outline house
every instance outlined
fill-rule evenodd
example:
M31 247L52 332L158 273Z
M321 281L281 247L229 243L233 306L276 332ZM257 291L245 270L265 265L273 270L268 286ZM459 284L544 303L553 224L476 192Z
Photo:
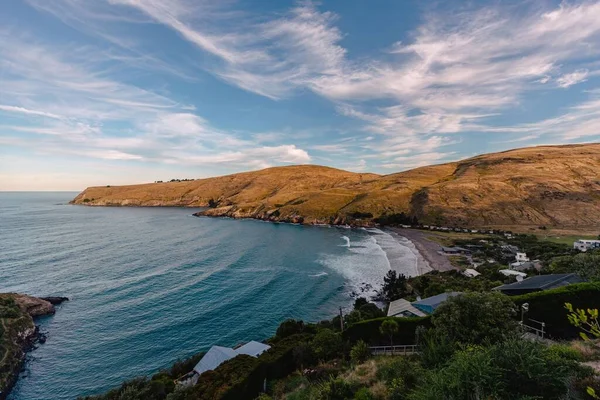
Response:
M462 294L459 292L448 292L420 300L413 302L412 305L426 314L432 314L438 306L447 300L448 298L456 296Z
M215 369L224 362L243 354L248 356L257 357L272 347L268 345L255 341L251 341L234 349L220 346L212 346L205 354L193 369L193 371L185 375L177 380L177 384L183 386L192 386L196 384L200 375L204 373Z
M501 249L504 254L508 254L515 255L519 252L519 248L517 246L511 245L503 245L502 244Z
M400 317L423 317L427 315L412 305L410 302L404 299L400 299L390 302L388 309L387 316L389 317L393 316Z
M591 240L582 239L575 241L573 247L578 250L584 252L590 250L596 249L600 249L600 240Z
M469 269L466 269L462 272L464 276L471 278L481 275L479 272L474 269L467 268Z
M558 288L572 284L583 282L584 280L576 274L572 273L568 273L566 274L562 274L540 275L531 277L515 283L503 285L492 289L508 295L517 295Z
M459 247L448 247L442 246L442 251L447 254L470 254L471 252L470 250L465 248Z
M521 263L530 261L530 259L528 258L526 253L522 252L517 252L515 256L516 263L517 262L521 262Z
M535 270L539 271L542 269L542 265L540 261L538 260L534 260L532 261L522 262L512 263L511 266L512 269L518 271L523 271L535 269Z

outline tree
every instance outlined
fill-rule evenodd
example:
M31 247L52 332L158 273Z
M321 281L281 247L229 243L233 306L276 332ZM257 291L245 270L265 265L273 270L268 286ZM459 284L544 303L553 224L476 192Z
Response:
M366 342L359 340L352 348L350 353L350 357L353 363L357 364L361 363L365 361L370 357L371 353L370 349Z
M399 327L397 322L393 320L389 319L387 319L381 324L380 329L381 334L389 337L390 341L390 345L393 346L393 335L397 333Z
M452 297L447 300L437 308L433 315L432 320L435 329L439 330L441 334L458 343L469 344L496 343L516 334L518 325L515 319L516 310L512 301L506 296L499 293L467 293Z
M358 297L357 299L356 297L354 304L353 309L357 310L361 308L362 306L367 304L369 303L367 299L363 297Z
M329 329L321 329L315 336L312 341L312 347L314 352L318 359L323 360L328 360L334 358L340 354L342 350L342 342L341 335Z
M565 308L569 311L568 318L571 324L581 329L580 335L585 341L590 340L590 336L596 338L600 338L600 322L598 321L599 315L599 309L593 309L584 310L580 309L574 309L571 303L565 303ZM587 387L587 393L595 399L600 399L600 398L592 387Z
M299 320L298 321L293 319L287 319L279 325L276 331L276 336L281 339L290 336L294 334L303 333L305 326L303 321Z
M401 298L405 297L407 293L406 285L407 281L406 277L401 274L399 276L395 270L389 270L384 279L384 283L382 288L382 292L383 298L387 301L392 301Z

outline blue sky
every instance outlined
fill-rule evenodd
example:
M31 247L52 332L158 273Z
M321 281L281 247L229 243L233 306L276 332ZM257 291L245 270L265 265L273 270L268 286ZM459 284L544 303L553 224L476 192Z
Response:
M600 2L504 1L442 2L367 0L308 1L158 0L11 0L0 2L0 190L79 190L92 185L112 185L178 178L197 178L280 165L309 163L384 174L469 157L473 155L533 145L591 142L600 140Z

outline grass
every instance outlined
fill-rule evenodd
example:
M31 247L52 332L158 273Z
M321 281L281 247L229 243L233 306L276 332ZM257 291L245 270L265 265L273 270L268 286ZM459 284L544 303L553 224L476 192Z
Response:
M431 240L443 246L453 246L456 240L482 239L489 238L489 235L476 233L452 232L438 232L436 231L427 236L427 239Z
M562 235L564 236L556 235L549 235L546 234L542 235L538 235L538 238L543 240L552 242L557 243L570 245L572 246L574 242L580 239L592 239L590 240L598 239L598 235L594 236L590 235Z

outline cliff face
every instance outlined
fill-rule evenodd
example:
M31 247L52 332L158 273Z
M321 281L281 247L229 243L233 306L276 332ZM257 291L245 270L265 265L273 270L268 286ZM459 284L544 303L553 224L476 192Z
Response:
M421 222L474 227L491 226L533 226L542 225L576 229L600 225L600 144L534 147L484 155L458 162L419 168L390 175L360 174L319 166L298 166L282 167L193 181L161 183L115 187L90 187L73 199L74 204L109 206L167 206L210 207L200 215L262 219L306 223L351 223L359 225L370 225L375 217L400 213L418 217Z
M25 357L25 353L37 336L37 330L32 317L54 313L54 307L50 302L30 296L17 294L0 294L0 399L4 399L17 378Z

